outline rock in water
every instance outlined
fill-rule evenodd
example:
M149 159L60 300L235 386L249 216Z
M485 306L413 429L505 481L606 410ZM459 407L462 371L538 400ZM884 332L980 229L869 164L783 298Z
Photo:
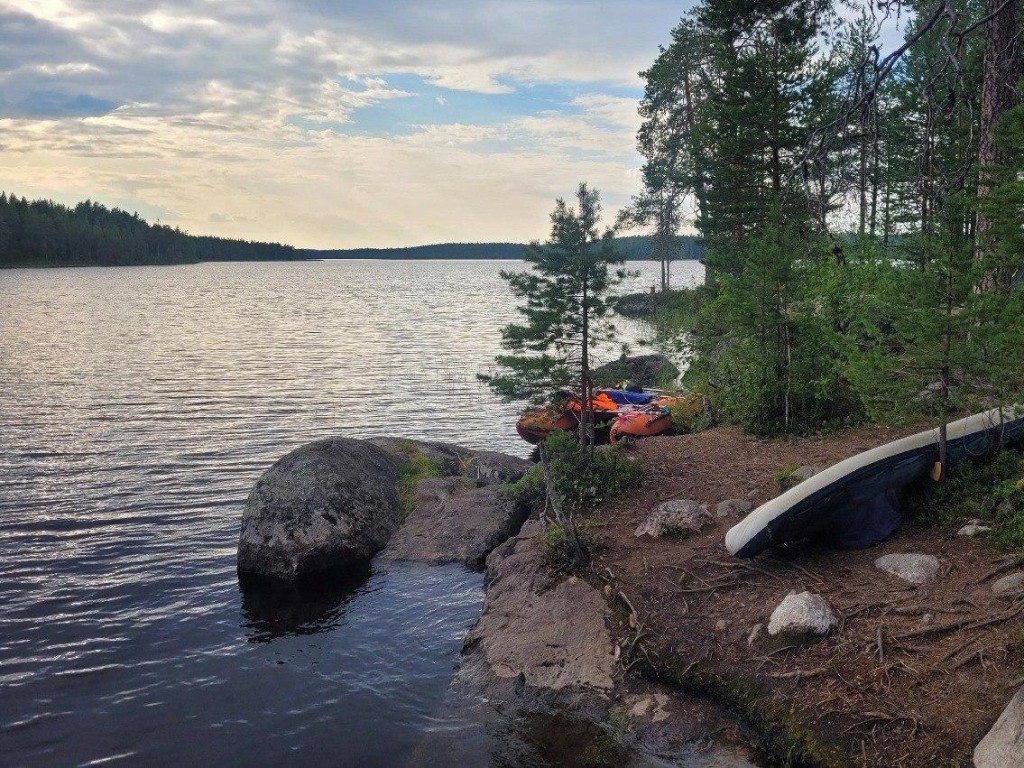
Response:
M1018 691L992 728L975 748L973 757L975 768L1024 768L1024 688Z
M238 554L238 568L240 572L291 580L303 575L348 566L367 559L384 546L401 520L397 481L404 460L368 442L343 438L333 438L306 444L278 460L257 482L249 496L243 515Z

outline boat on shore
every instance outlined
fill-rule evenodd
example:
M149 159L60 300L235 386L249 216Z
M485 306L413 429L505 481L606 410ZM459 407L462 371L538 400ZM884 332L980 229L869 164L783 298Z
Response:
M593 415L596 443L603 444L627 437L647 437L670 433L673 428L673 411L683 407L688 416L699 411L702 399L694 395L673 394L657 391L639 392L622 389L597 389L590 401L590 409ZM570 393L561 405L527 410L516 424L517 433L530 444L538 444L556 430L574 430L579 426L582 412L581 398Z

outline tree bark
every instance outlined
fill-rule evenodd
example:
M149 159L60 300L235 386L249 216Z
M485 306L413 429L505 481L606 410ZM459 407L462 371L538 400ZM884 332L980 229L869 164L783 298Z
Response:
M1002 0L985 0L986 15L992 15L986 26L983 85L980 116L978 200L988 195L994 182L993 167L1003 165L1006 159L994 140L995 127L1004 113L1020 102L1017 85L1022 73L1018 23L1018 0L1006 3ZM1012 280L1012 275L1004 275L994 268L986 271L978 286L980 291L994 291ZM983 258L990 222L979 210L976 229L977 257Z

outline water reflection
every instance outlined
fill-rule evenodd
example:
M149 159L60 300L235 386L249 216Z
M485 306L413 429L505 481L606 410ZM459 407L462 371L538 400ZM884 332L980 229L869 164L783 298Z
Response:
M367 562L354 567L323 573L294 582L265 579L247 574L239 574L239 590L241 594L242 627L246 632L249 642L262 643L293 635L306 635L329 631L340 623L348 606L364 586L372 573L371 564Z

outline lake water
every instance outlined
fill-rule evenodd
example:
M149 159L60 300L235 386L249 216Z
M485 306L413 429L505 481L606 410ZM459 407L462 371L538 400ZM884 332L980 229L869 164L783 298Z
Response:
M257 476L284 453L324 436L401 435L527 455L529 447L514 435L515 407L501 403L474 379L498 353L499 328L515 318L514 304L497 272L516 262L353 261L0 271L0 763L13 766L146 765L365 765L486 763L494 744L475 734L479 723L452 715L445 697L463 638L482 606L482 576L454 566L389 565L317 594L242 593L234 570L237 535L244 501ZM702 279L700 265L682 262L675 267L676 284ZM653 284L658 265L644 262L637 289ZM453 740L461 745L457 762L450 751Z

